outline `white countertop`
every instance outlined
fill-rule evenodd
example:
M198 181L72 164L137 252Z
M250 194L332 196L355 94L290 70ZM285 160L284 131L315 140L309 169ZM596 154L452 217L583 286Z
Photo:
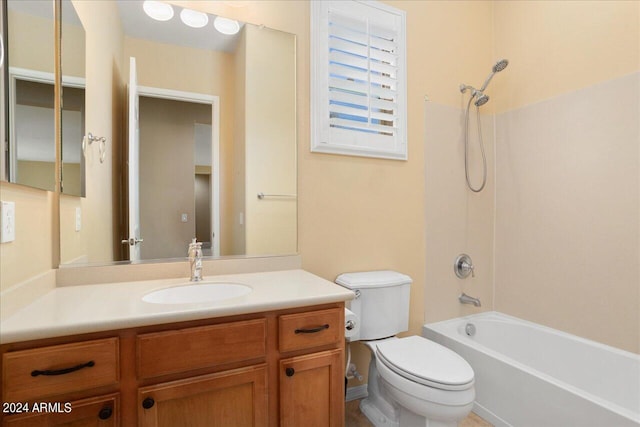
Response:
M287 270L245 274L205 276L204 281L240 283L251 287L253 291L246 295L217 302L180 304L158 304L141 301L144 295L155 290L183 284L191 284L187 278L62 287L55 288L0 323L0 344L101 331L259 312L345 301L353 299L354 293L338 285L302 270Z

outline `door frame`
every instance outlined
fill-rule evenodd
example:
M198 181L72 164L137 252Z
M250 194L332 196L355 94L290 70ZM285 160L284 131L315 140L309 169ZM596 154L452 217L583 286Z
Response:
M53 73L16 67L9 67L8 96L9 104L8 109L9 119L9 123L5 124L9 129L8 149L9 153L8 162L5 166L8 170L8 181L15 183L17 178L16 174L17 170L17 146L15 124L15 118L17 103L16 85L18 80L55 85L55 77ZM85 78L72 76L62 76L62 83L63 87L68 87L86 89L86 82ZM59 184L54 183L54 188ZM81 156L81 162L83 162L83 156ZM55 154L53 160L55 164Z
M220 129L220 103L219 96L190 92L144 86L138 86L138 96L165 99L211 105L212 115L212 162L210 210L211 214L212 246L212 256L220 256L220 157L219 153L220 149L220 143L219 139Z

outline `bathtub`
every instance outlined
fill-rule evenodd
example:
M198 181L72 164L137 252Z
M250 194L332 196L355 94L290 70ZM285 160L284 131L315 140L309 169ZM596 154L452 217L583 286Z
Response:
M535 427L636 427L640 426L640 355L621 350L497 312L488 312L424 325L423 336L454 350L468 361L475 373L476 399L473 411L496 426ZM475 327L475 334L468 336L466 330L469 323Z

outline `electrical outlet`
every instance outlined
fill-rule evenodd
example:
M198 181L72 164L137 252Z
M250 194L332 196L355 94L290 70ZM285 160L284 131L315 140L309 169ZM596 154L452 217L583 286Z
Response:
M75 210L75 231L77 232L81 231L82 222L81 219L81 209L80 207L76 207Z
M6 243L14 241L16 236L15 229L15 202L8 202L2 201L0 204L0 243Z

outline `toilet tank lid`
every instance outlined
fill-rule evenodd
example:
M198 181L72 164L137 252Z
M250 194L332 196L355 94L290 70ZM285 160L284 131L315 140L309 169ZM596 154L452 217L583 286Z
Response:
M406 275L395 271L387 270L378 271L356 272L340 274L336 279L336 283L350 289L374 288L381 287L398 286L412 283L412 279Z

